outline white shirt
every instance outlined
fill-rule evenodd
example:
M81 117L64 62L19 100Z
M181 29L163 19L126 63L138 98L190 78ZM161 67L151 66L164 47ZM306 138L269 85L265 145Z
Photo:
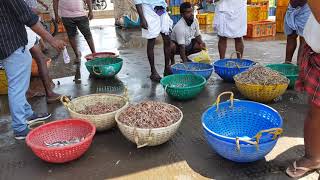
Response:
M197 18L194 18L194 21L191 26L188 26L184 18L181 18L178 22L174 27L171 35L171 39L176 42L180 45L184 45L186 46L190 44L191 44L192 39L202 34L200 34L199 24Z

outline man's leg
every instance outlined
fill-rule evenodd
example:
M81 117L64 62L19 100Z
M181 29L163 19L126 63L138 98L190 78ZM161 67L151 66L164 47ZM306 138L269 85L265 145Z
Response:
M27 126L26 118L33 114L31 107L27 101L26 97L26 93L29 87L31 71L32 58L31 57L30 52L23 47L17 50L9 57L4 60L3 64L5 68L7 76L8 82L8 91L9 105L11 113L12 119L12 126L15 133L19 133L25 130Z
M243 57L244 47L243 38L241 37L239 38L235 38L235 48L237 52L240 52L240 54L237 53L237 58L239 59Z
M300 42L299 46L297 58L297 65L299 66L303 57L302 58L303 52L303 50L305 45L305 41L303 37L301 35L300 37L300 41L299 44Z
M176 44L174 43L176 42L171 41L170 46L170 53L171 51L170 57L171 61L171 65L174 65L175 63L175 55L177 51L177 47L178 48Z
M96 53L95 47L92 35L90 28L89 21L88 17L84 16L85 17L79 17L76 22L77 24L77 26L85 38L89 46L92 53Z
M304 126L304 134L305 152L305 156L301 159L296 162L297 167L302 167L312 169L310 170L320 168L320 130L319 132L320 124L320 107L316 105L310 101L310 107L309 112L306 118ZM295 174L301 174L305 172L305 171L297 169ZM287 171L291 172L295 172L293 167L290 167Z
M224 59L225 57L227 45L227 38L225 37L219 36L218 49L219 49L220 59Z
M164 35L166 34L161 33L163 41L164 44L163 44L165 60L165 65L164 74L165 76L168 75L172 74L171 66L170 65L170 61L171 51L170 46L171 42L170 37L169 35Z
M154 52L155 40L157 39L153 38L155 39L148 39L147 46L147 54L150 65L151 70L151 74L150 78L151 80L159 82L161 79L161 78L157 71L155 67L154 58Z
M77 43L76 41L77 29L76 22L75 24L74 18L65 18L63 17L61 18L64 26L67 32L68 38L72 48L73 48L74 52L76 56L76 61L77 63L80 62L81 57L80 53L78 49Z
M42 52L38 45L36 45L30 49L31 54L32 56L35 60L37 64L41 80L42 80L46 92L47 98L48 99L55 99L61 96L60 94L57 94L52 91L51 84L52 83L49 77L49 74L46 61L47 61L47 59Z
M297 46L297 39L298 35L295 33L288 35L287 38L286 50L286 54L285 63L291 63L292 61L293 56L296 48Z
M192 48L190 50L186 49L187 53L186 51L186 54L188 57L189 55L197 53L202 51L202 47L201 46L197 41L193 40L192 43Z

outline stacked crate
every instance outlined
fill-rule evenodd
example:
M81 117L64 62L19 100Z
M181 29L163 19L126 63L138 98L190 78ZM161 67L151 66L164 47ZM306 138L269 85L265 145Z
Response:
M247 29L247 33L246 37L253 38L265 37L270 36L275 36L276 32L276 23L268 20L269 14L269 0L248 0L247 13L247 22L248 24Z
M289 0L277 0L276 15L276 32L284 32L284 19L286 12L289 2Z

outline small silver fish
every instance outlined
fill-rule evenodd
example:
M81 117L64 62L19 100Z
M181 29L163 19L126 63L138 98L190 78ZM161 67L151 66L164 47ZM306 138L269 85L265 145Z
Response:
M59 141L54 142L52 143L48 143L44 142L44 144L48 147L62 147L70 145L79 143L85 139L85 137L77 138L78 137L74 138L73 138L69 140Z

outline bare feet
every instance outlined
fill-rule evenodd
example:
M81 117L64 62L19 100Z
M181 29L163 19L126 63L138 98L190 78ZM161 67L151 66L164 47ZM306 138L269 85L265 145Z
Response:
M150 77L151 80L156 82L160 82L161 78L161 76L157 73L152 73Z
M320 161L316 161L308 159L304 157L299 160L294 162L291 166L288 167L286 171L287 175L294 178L298 178L303 176L310 172L314 171L320 168Z

